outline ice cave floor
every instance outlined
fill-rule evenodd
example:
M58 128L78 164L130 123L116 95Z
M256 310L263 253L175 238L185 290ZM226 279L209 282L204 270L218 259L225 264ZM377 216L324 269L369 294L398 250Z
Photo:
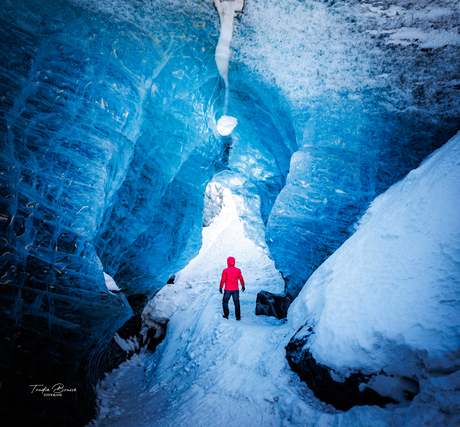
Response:
M220 215L203 233L203 246L198 256L176 276L175 283L166 286L156 296L161 306L171 314L166 337L154 354L143 353L135 356L105 377L98 386L99 414L89 425L102 427L155 426L159 427L180 426L245 427L264 426L411 426L434 425L440 410L430 384L406 407L381 408L376 406L355 407L344 413L319 401L308 388L290 368L285 357L285 347L295 332L289 324L274 318L255 315L256 293L263 289L280 293L283 284L280 274L263 251L246 238L230 193L226 190L225 204ZM225 267L227 256L234 256L247 284L247 292L240 292L242 320L237 322L234 317L233 304L230 300L230 316L228 320L222 317L221 296L218 291L221 270ZM454 426L459 420L455 416L448 424ZM433 400L433 410L427 402Z

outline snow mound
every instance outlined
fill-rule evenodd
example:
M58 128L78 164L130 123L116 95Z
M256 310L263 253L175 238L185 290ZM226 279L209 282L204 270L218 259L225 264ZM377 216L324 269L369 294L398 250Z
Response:
M426 159L422 165L375 200L364 216L355 234L349 239L312 275L291 307L287 318L294 328L307 324L314 329L314 333L306 345L317 361L345 374L357 368L365 372L378 372L382 370L389 374L420 377L422 373L451 373L459 368L460 318L460 134L456 134L448 143Z

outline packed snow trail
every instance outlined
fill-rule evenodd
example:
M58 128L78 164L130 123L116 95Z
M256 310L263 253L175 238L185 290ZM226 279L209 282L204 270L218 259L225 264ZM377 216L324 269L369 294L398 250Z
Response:
M278 319L255 315L256 294L263 288L277 293L282 291L283 283L281 276L265 253L246 238L229 190L225 190L224 205L221 213L211 226L204 229L202 248L199 255L177 276L174 284L167 285L154 298L171 317L165 339L153 355L147 354L136 356L106 377L99 386L100 416L93 423L99 426L233 426L279 426L301 414L300 423L305 417L315 419L326 417L336 410L317 401L311 392L290 369L285 358L285 347L293 332ZM241 268L246 284L246 292L240 292L242 321L235 321L233 301L229 303L230 319L222 318L222 296L218 291L221 272L226 266L226 259L229 255L236 257L236 265Z
M90 425L102 427L232 427L279 426L326 427L398 427L443 426L454 427L460 425L458 407L460 372L438 378L426 378L421 381L421 390L411 404L384 408L373 406L355 407L346 412L338 411L316 399L308 388L289 367L285 355L285 347L296 331L292 323L264 316L255 316L256 293L263 289L273 292L281 292L283 283L279 273L263 250L245 237L230 191L225 189L223 210L210 226L203 229L203 244L199 255L183 270L176 275L175 283L167 285L157 294L145 311L146 315L154 320L165 316L170 318L166 337L154 354L141 354L124 363L101 381L98 390L100 414ZM241 268L246 284L246 292L240 292L242 321L235 321L233 301L229 303L230 319L222 318L222 297L218 290L220 275L229 255L236 257L236 266Z

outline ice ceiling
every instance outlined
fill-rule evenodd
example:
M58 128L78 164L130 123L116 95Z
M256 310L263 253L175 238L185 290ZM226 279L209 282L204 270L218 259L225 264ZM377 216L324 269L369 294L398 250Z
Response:
M97 380L105 366L104 349L114 334L138 308L131 302L140 297L148 299L197 254L201 243L203 199L207 184L216 175L243 198L239 208L249 235L269 252L285 278L287 296L295 298L307 278L353 231L353 225L371 201L460 129L459 9L456 1L346 1L248 0L234 22L228 113L239 121L231 136L220 137L215 122L224 113L225 84L220 77L214 57L221 21L211 0L114 1L14 0L2 2L0 68L1 102L1 273L2 380L20 396L27 394L27 378L77 373L87 385ZM82 395L78 406L72 401L62 408L77 420L85 410ZM124 293L114 295L105 287L103 271L113 277ZM17 363L23 365L20 383L8 370ZM48 360L41 369L37 360Z

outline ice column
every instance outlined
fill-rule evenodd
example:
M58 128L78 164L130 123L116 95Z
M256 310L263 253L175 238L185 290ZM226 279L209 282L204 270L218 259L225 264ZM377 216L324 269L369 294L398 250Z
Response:
M221 23L221 29L218 44L216 48L215 56L216 62L219 72L225 83L225 95L224 114L217 123L217 129L220 135L229 135L237 124L237 119L227 115L229 92L228 71L230 52L230 43L232 38L233 26L233 19L237 11L243 11L244 0L214 0L214 4L218 12Z

